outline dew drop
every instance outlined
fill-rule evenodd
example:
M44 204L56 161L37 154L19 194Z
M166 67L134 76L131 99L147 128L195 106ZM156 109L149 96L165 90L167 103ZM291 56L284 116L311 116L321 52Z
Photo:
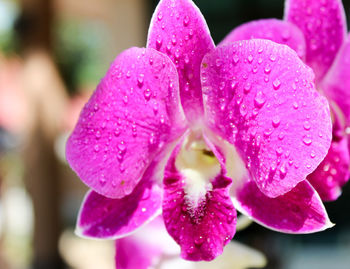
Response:
M311 151L310 156L311 158L315 158L316 155L314 151Z
M281 165L280 170L279 168L280 173L280 177L283 178L285 177L287 173L287 169L286 169L285 165Z
M239 58L236 54L233 58L234 65L235 63L236 65L239 61Z
M105 185L106 184L106 180L103 174L102 174L99 180L101 185Z
M193 254L195 250L196 249L192 246L188 248L187 251L188 254Z
M123 154L126 152L126 146L124 142L125 141L121 141L118 146L119 151Z
M97 144L94 146L94 150L96 153L99 152L100 148L98 144Z
M309 137L305 136L302 141L303 141L304 144L308 146L312 144L312 139Z
M204 237L203 236L200 236L196 237L194 241L196 245L202 245L204 242Z
M244 92L247 93L251 90L251 85L248 81L248 84L247 82L244 88Z
M297 102L295 102L297 101L293 102L293 107L294 109L298 109L299 106Z
M276 154L279 156L280 156L283 154L283 150L282 147L278 147L276 150Z
M233 222L234 218L233 214L231 213L233 212L229 212L227 218L227 223L230 224Z
M144 80L144 74L140 74L138 77L138 81L137 79L138 83L138 86L141 87L143 86Z
M280 117L277 115L273 117L272 122L273 127L277 128L280 124Z
M194 34L193 29L190 29L189 32L189 38L191 39L192 38Z
M151 93L152 94L150 89L148 87L144 92L144 96L147 101L149 101L151 97Z
M177 48L174 54L175 59L178 60L180 59L180 50L178 49Z
M162 12L159 12L157 17L159 21L161 21L163 17L163 16Z
M248 58L247 58L249 63L252 63L253 59L253 56L251 55L249 55Z
M266 100L266 99L262 91L259 90L256 95L254 101L255 106L259 108L260 108L265 104Z
M160 123L163 124L165 123L165 119L164 115L161 115L160 118Z
M188 15L187 14L184 18L183 22L184 26L188 26L190 20Z
M240 113L242 117L245 117L247 114L247 109L245 105L246 104L244 104L240 106Z
M129 103L128 102L128 97L126 94L123 98L124 105L125 104Z
M273 130L270 128L269 128L265 130L264 133L265 136L268 137L272 134Z
M231 84L231 89L234 90L237 88L237 82L235 81L234 80Z
M275 90L278 90L280 87L281 83L279 79L278 78L273 81L273 86Z
M159 106L157 102L155 102L153 106L153 110L155 114L157 114L159 109Z
M309 121L305 121L303 125L304 129L306 130L310 130L311 126Z
M98 129L98 131L96 131L95 135L96 139L100 139L101 137L101 133Z
M156 45L157 49L161 49L160 48L162 45L162 39L160 35L159 34L156 40Z
M283 140L285 136L285 133L284 132L280 132L278 136L279 140Z
M271 72L271 66L270 65L266 65L265 69L264 70L265 73L268 74Z
M177 41L176 36L174 35L172 35L172 39L171 40L173 45L176 45Z

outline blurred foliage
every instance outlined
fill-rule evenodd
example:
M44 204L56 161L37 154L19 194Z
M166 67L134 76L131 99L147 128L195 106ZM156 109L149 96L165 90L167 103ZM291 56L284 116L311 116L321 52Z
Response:
M76 92L81 87L89 85L96 85L105 71L105 65L103 57L103 40L106 40L103 36L103 27L96 22L92 21L62 20L56 23L55 34L54 50L58 66L70 93Z
M17 1L7 0L1 0L0 3L0 52L7 54L16 52L18 48L18 41L13 30L14 23L18 15L18 8Z

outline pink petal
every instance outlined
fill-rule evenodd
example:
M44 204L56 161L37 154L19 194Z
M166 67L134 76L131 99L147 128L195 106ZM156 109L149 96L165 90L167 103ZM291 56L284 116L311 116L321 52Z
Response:
M243 40L256 39L268 39L277 43L287 45L291 48L297 52L298 56L303 60L305 56L306 47L303 33L299 30L296 26L289 22L276 19L263 19L246 23L236 28L230 33L225 38L218 46L226 45L235 41Z
M212 190L207 191L204 200L196 206L189 206L185 195L184 186L187 179L175 166L175 158L176 152L169 161L165 173L164 183L163 216L165 225L169 233L180 246L182 258L194 261L204 260L208 261L212 260L223 252L223 248L232 238L235 232L236 218L236 213L228 194L228 190L232 180L220 174L212 182Z
M172 59L176 66L179 74L181 101L187 118L190 122L194 123L202 118L203 110L203 106L200 79L200 64L205 54L215 47L211 38L209 30L204 18L199 10L191 0L161 0L153 16L149 31L147 47L156 49L166 54Z
M333 226L330 221L320 198L317 193L305 179L289 192L276 198L269 198L262 193L256 185L254 181L248 181L240 188L236 190L236 196L234 199L235 206L243 213L249 216L262 225L274 230L287 233L310 233L324 230Z
M344 9L341 0L329 0L325 1L315 0L287 0L285 8L285 19L288 21L293 23L301 29L304 34L307 46L306 59L306 63L313 68L316 76L316 80L318 81L325 75L332 63L337 53L345 38L346 30L346 22Z
M154 260L161 256L161 250L150 244L145 245L141 243L134 239L129 237L122 238L116 241L116 247L117 251L116 253L115 260L116 268L121 269L136 269L134 268L143 269L147 269L152 268L153 259Z
M307 177L307 179L313 186L324 201L329 201L336 200L340 196L341 192L341 188L349 179L350 175L349 170L349 166L350 162L349 157L348 141L345 137L338 141L333 140L331 146L327 155L316 170L312 174Z
M261 191L269 197L276 197L291 190L318 166L325 156L330 145L332 125L329 108L327 100L316 91L313 81L314 77L312 70L305 65L289 47L266 40L255 40L235 42L230 45L219 47L206 55L202 63L202 81L207 123L211 129L232 144L234 144Z
M129 236L116 240L116 268L121 269L146 269L155 267L165 263L168 260L179 259L180 249L179 247L166 231L162 217L158 217L138 231Z
M86 184L100 194L112 198L120 198L131 193L154 158L164 151L167 145L178 138L184 132L185 120L180 104L178 89L178 79L175 67L168 57L152 49L131 48L118 56L112 65L81 113L80 118L67 144L67 159L72 168Z
M156 184L146 183L142 181L134 190L131 194L120 199L113 199L105 197L93 191L89 191L87 194L80 210L77 225L77 233L83 236L96 238L113 239L119 238L127 235L151 220L160 214L160 210L162 197L162 192L160 187Z
M350 34L346 41L341 48L332 66L322 82L322 87L327 97L335 102L339 107L342 111L347 121L347 124L350 125L350 74L349 70L350 62Z

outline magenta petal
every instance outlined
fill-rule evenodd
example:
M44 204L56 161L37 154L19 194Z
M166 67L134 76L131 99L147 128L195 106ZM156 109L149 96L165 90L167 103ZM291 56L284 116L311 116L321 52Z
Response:
M201 119L203 112L203 106L200 79L200 64L205 54L215 47L211 38L209 30L204 18L199 10L191 0L161 0L153 16L149 31L147 47L156 49L166 54L172 59L176 66L179 74L181 100L187 119L193 123Z
M330 145L332 126L329 108L327 100L316 91L313 81L314 76L312 70L303 63L293 50L286 46L277 44L271 41L254 39L255 40L235 42L230 45L219 47L206 55L202 63L202 81L207 123L211 129L232 144L234 144L261 191L269 197L276 197L289 191L294 187L316 168L325 156Z
M234 29L218 46L226 45L235 41L243 40L256 39L268 39L277 43L287 45L291 48L297 52L298 56L302 59L304 59L306 50L306 46L303 33L293 24L289 22L276 19L263 19L246 23Z
M68 141L66 150L67 159L72 168L86 184L100 194L112 198L120 198L131 193L133 189L141 179L145 171L154 158L162 152L168 144L177 139L184 132L185 120L179 100L178 79L175 67L168 57L152 49L131 48L118 56L112 65L81 113L79 121Z
M116 240L116 248L117 252L115 258L116 268L121 269L147 269L151 268L153 260L161 256L161 250L156 247L149 244L143 244L130 236Z
M180 251L179 247L166 231L162 217L158 217L138 231L129 236L116 240L116 268L121 269L143 269L156 268L161 265L165 268L164 264L167 260L171 260L175 258L179 258Z
M346 30L346 22L344 9L341 0L329 0L325 1L315 0L287 0L285 8L285 19L288 21L293 23L301 29L304 34L307 46L306 63L312 67L315 73L317 82L324 76L331 65L339 49L345 38Z
M155 184L141 182L134 190L131 194L120 199L113 199L105 197L93 191L88 192L80 210L77 226L77 233L83 236L96 238L113 239L122 237L132 232L157 216L161 211L162 189Z
M347 124L350 125L350 74L349 70L350 62L350 34L346 41L341 48L332 66L322 82L322 88L329 99L333 100L339 107L342 111L347 121Z
M235 232L236 218L236 213L228 194L228 189L231 184L231 180L220 174L212 181L212 189L206 193L204 200L194 207L189 205L184 190L184 185L187 179L176 169L174 158L171 158L166 168L164 182L163 215L166 227L169 233L180 246L182 258L189 260L196 261L204 260L208 261L212 260L223 252L223 248L232 238Z
M259 190L254 181L248 181L238 190L234 199L235 206L243 213L249 216L262 225L274 230L287 233L310 233L324 230L333 226L329 220L327 213L318 194L305 179L289 192L276 198L270 198L266 196Z
M307 179L313 186L319 194L323 201L329 201L336 200L341 193L341 188L349 179L349 166L350 162L349 157L348 140L347 142L346 136L339 141L332 141L331 146L327 155L316 170L312 174L307 177Z

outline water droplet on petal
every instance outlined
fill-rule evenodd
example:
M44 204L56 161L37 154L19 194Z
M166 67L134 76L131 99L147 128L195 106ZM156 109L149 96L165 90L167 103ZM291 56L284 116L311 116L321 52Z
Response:
M298 109L299 106L297 102L295 102L297 101L293 102L293 107L294 109Z
M303 141L304 144L308 146L312 144L312 139L310 137L306 136L305 136L302 141Z
M121 154L124 154L126 151L126 146L124 142L125 141L121 141L118 146L118 148Z
M280 156L283 154L283 150L282 147L278 147L276 150L277 155Z
M162 45L162 38L159 34L156 40L156 45L157 49L161 49L160 48Z
M284 164L282 165L281 166L279 170L280 172L280 177L283 178L285 177L287 173L287 169Z
M244 92L247 93L251 90L251 85L248 81L244 88Z
M256 95L254 101L255 106L259 108L260 108L265 104L266 100L266 99L262 91L259 90Z
M270 65L266 65L265 69L264 70L265 73L268 74L271 72L271 66Z
M95 135L96 139L100 139L101 137L101 133L98 129L98 131L96 131Z
M120 129L118 128L116 128L114 133L116 137L117 135L117 138L120 134Z
M305 121L303 125L304 129L306 130L310 130L311 126L309 121Z
M188 26L190 20L188 15L187 14L184 18L183 22L184 26Z
M140 74L137 81L138 81L138 86L141 87L143 86L144 80L144 74Z
M147 101L149 101L151 97L151 93L152 94L150 89L148 87L144 92L144 96Z
M204 242L204 237L203 236L200 236L196 237L194 241L196 245L202 245Z
M280 124L280 117L277 115L273 117L272 122L273 127L277 128Z
M279 79L278 78L273 81L273 86L275 90L278 90L280 87L281 83Z
M102 174L99 180L101 185L105 185L106 184L106 180L103 174Z
M157 17L159 21L161 21L163 17L163 16L162 12L159 12Z
M128 97L126 94L123 98L124 105L125 104L129 103L128 102Z
M253 56L251 55L249 55L248 58L247 58L249 63L252 63L253 59Z

